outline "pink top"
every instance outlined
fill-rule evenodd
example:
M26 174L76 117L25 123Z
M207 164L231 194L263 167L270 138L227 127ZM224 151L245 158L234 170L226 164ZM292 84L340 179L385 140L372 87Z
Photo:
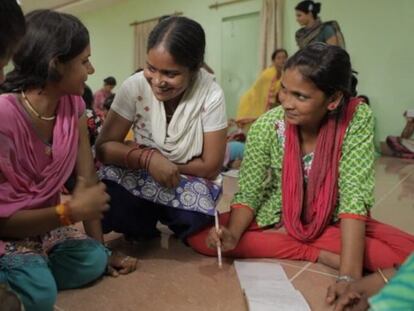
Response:
M41 140L37 134L27 113L14 94L0 95L0 217L6 218L21 210L39 208L55 205L60 201L60 190L74 169L78 147L79 137L78 122L85 109L85 104L80 96L63 96L58 104L57 115L53 131L53 144L48 144ZM4 245L0 240L0 255L4 253Z

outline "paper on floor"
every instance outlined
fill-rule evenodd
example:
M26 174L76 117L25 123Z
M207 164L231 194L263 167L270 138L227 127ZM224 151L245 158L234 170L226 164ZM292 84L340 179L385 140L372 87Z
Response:
M241 286L246 296L249 311L272 311L276 310L281 311L311 311L301 293L292 286L280 264L276 263L245 261L234 261L235 266Z

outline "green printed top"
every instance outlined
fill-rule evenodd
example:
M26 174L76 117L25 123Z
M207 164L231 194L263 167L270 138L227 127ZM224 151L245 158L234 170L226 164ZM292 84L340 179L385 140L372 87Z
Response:
M285 135L284 110L280 107L271 110L258 119L251 128L248 134L243 162L239 177L239 190L232 203L246 205L254 210L257 222L261 227L271 225L279 222L281 217L282 203L281 187L282 167ZM368 105L362 103L357 108L352 120L346 131L342 147L342 153L339 165L339 194L337 207L332 221L337 221L340 214L351 214L363 216L367 215L374 202L374 145L373 141L374 129L374 121L372 112ZM304 156L304 172L308 171L312 162L313 154Z

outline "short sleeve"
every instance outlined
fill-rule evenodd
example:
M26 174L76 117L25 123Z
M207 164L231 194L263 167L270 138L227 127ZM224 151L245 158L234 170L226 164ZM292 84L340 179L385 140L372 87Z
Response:
M139 76L138 78L139 73L130 77L122 83L121 87L117 92L114 99L112 106L111 104L111 109L121 116L129 121L133 122L135 117L136 111L136 104L139 84L138 86Z
M236 194L232 202L232 205L242 205L247 206L253 209L255 213L262 206L266 185L266 181L269 175L269 170L271 166L271 148L275 134L273 118L272 119L273 113L269 114L266 114L259 118L252 126L248 133L243 161L239 177L239 190Z
M214 82L211 88L210 94L208 96L204 105L204 110L202 114L203 132L210 132L217 131L223 129L227 127L227 122L226 107L225 103L224 94L220 86L215 82Z

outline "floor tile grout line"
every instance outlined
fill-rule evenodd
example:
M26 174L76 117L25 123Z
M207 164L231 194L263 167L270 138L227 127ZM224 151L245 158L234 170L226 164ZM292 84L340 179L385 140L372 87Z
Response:
M279 264L284 265L291 267L299 268L303 268L304 265L301 265L297 264L297 265L292 263L288 263L279 261L277 261ZM308 261L305 265L309 263Z
M337 277L337 274L335 274L327 272L320 271L310 268L305 271L308 271L320 274L327 276L333 277ZM301 268L301 269L305 266L301 266L297 265L291 263L279 262L279 264L288 266L294 268ZM311 263L311 264L313 263L309 262L307 264Z
M313 264L310 262L308 263L299 270L293 277L288 280L291 282L292 282L304 271L310 266Z
M315 273L321 274L327 276L333 277L337 277L338 275L333 274L326 272L324 272L312 269L308 269L305 271L309 271Z
M377 201L375 203L373 206L373 208L378 206L381 203L395 190L409 177L414 173L414 172L410 172L412 173L407 174L407 176L406 176L395 185L394 185L390 191L389 191L384 195Z

